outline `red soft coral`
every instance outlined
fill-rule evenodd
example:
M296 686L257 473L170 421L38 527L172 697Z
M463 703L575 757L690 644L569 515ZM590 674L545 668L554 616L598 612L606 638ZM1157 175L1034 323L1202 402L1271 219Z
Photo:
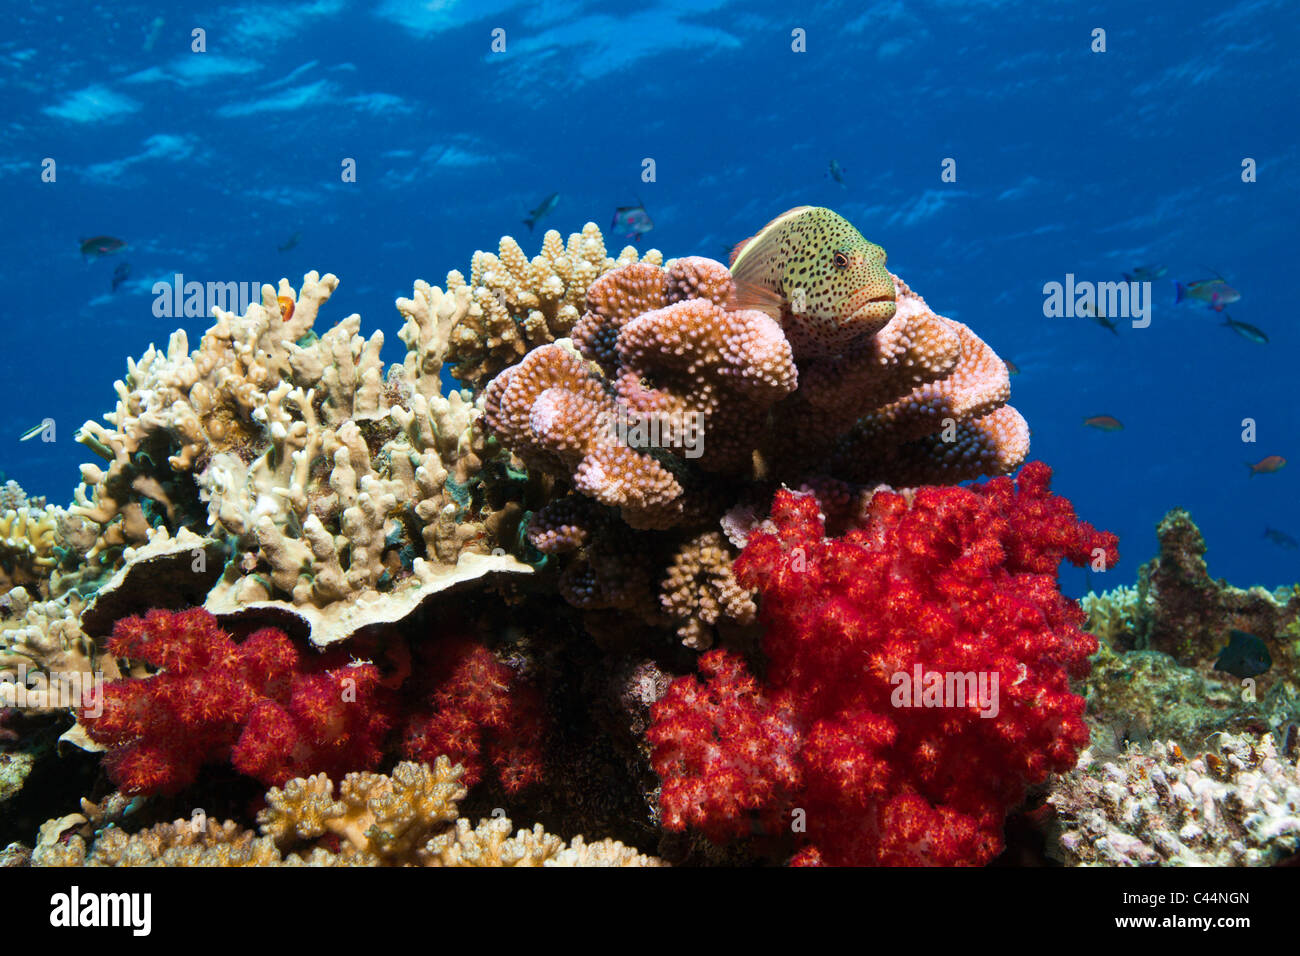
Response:
M392 725L391 693L380 686L374 665L350 666L339 652L304 661L284 632L267 627L237 645L208 612L198 608L180 612L157 610L116 622L108 647L115 655L151 665L159 670L150 677L114 680L104 686L102 713L85 706L79 715L89 737L108 748L104 764L113 781L128 793L175 793L193 782L203 764L229 759L241 771L272 787L295 777L323 771L334 775L378 766L383 738Z
M701 655L698 668L708 681L702 684L692 676L674 682L655 707L655 722L646 735L655 748L655 767L664 779L661 802L664 826L679 830L693 824L718 841L749 833L751 825L750 810L759 815L753 822L773 827L780 822L780 808L798 788L800 780L794 748L797 744L788 715L780 712L760 695L755 679L747 673L741 659L720 649Z
M768 665L764 687L756 687L739 659L719 650L700 659L705 684L690 676L676 681L653 710L653 765L664 781L661 802L665 826L678 830L691 823L716 838L737 835L753 823L767 828L797 808L807 822L796 864L983 864L1000 851L1002 821L1030 785L1071 766L1087 738L1082 699L1071 693L1067 679L1084 675L1097 642L1079 628L1084 614L1056 588L1059 561L1116 563L1116 538L1077 520L1068 500L1049 494L1050 469L1037 462L1023 468L1017 487L1006 477L973 488L921 487L910 502L891 491L874 494L855 527L841 538L828 540L816 498L781 491L773 503L772 530L754 534L734 566L738 580L761 591ZM965 700L963 674L988 680ZM909 686L920 675L915 697Z
M406 730L403 753L409 759L431 763L442 754L465 767L462 783L471 787L483 777L485 756L491 761L506 792L514 794L539 781L544 773L542 752L543 702L540 694L506 665L499 662L485 646L470 638L443 637L420 646L424 678L433 688L428 698L428 710L413 717Z

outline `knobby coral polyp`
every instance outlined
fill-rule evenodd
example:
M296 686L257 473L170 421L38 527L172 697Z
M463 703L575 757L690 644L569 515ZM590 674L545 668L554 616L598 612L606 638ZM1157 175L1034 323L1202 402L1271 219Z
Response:
M1084 613L1057 588L1056 572L1062 558L1083 565L1099 549L1109 564L1117 561L1116 538L1077 520L1069 501L1049 492L1050 468L1035 462L1022 470L1018 485L1003 477L972 488L924 486L908 499L885 489L868 496L844 536L828 539L818 499L784 490L776 494L769 528L754 534L735 564L737 579L760 593L767 670L760 686L738 654L718 649L700 657L700 676L680 677L653 709L652 762L663 781L660 801L663 823L670 829L698 828L714 839L787 831L795 808L804 811L807 831L794 834L796 864L983 865L1000 851L1002 822L1030 785L1071 767L1089 735L1082 719L1084 700L1070 691L1069 678L1084 676L1097 641L1079 629ZM980 714L987 700L969 700L959 706L898 706L898 677L917 667L944 675L998 675L997 717Z

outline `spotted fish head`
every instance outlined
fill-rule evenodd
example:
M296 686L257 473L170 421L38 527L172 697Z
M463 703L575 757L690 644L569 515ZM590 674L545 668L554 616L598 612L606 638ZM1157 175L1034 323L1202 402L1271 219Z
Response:
M780 298L781 321L797 353L809 356L835 354L857 341L875 334L894 317L896 309L894 282L886 266L885 249L865 239L853 225L830 209L802 206L779 217L739 248L731 266L741 298L756 307L766 295Z

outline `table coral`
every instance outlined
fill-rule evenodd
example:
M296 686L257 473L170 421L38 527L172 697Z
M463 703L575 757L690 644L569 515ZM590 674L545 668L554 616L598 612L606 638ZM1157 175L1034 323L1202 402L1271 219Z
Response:
M738 836L754 825L771 834L798 809L807 814L797 862L876 864L983 864L1000 850L1002 819L1031 785L1070 767L1087 738L1082 699L1071 693L1068 679L1084 675L1096 641L1079 629L1083 612L1056 589L1059 561L1091 562L1095 550L1116 561L1115 538L1078 521L1068 501L1049 493L1047 466L1026 465L1016 485L1002 477L971 489L922 487L909 499L882 489L864 499L856 526L841 538L825 538L825 518L815 497L783 491L776 495L770 529L754 533L735 565L738 582L760 592L767 674L759 686L741 660L729 651L712 651L699 662L705 679L679 678L655 707L649 733L655 769L664 780L661 801L665 827L680 829L690 824L715 837ZM954 674L970 688L953 701L899 702L899 679L922 669L951 690ZM973 677L999 675L998 691L977 695Z
M496 453L473 425L478 413L460 392L441 395L440 372L452 329L471 310L470 292L463 287L445 293L418 282L411 298L397 300L407 357L384 374L381 331L363 339L356 314L319 334L311 329L339 280L312 272L296 293L283 279L277 294L297 301L286 320L270 285L243 316L217 309L214 324L191 353L184 331L174 333L165 354L151 347L116 385L119 403L103 425L87 421L77 437L107 460L107 466L84 465L73 513L95 523L100 532L86 559L106 562L109 574L123 566L125 550L178 530L203 528L229 552L222 575L205 603L216 613L268 603L301 613L319 644L340 640L365 623L385 595L399 595L406 614L432 593L490 573L530 570L495 545L494 535L513 546L522 509L499 494L495 509L486 503L485 459Z
M1190 760L1176 743L1156 741L1147 748L1133 748L1103 764L1087 753L1076 768L1054 783L1049 800L1059 816L1059 845L1066 862L1075 865L1115 865L1267 866L1300 852L1300 769L1294 752L1280 755L1271 736L1219 734L1211 737L1212 748Z

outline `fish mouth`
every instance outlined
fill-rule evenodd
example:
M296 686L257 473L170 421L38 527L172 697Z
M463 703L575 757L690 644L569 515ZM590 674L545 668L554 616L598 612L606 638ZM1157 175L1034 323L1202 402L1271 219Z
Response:
M877 293L873 290L863 290L848 299L846 311L847 316L845 324L856 326L874 326L877 331L894 317L897 308L895 296L892 290L888 293Z

